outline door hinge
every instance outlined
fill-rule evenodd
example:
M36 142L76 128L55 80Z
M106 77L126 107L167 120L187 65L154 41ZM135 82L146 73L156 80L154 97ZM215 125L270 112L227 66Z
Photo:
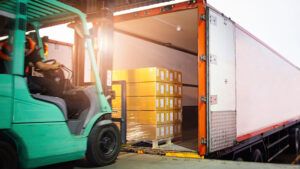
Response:
M207 144L207 139L205 138L201 138L200 144Z
M207 100L207 97L201 96L200 100L201 102L205 102L206 104Z
M201 14L199 19L205 21L206 20L206 16L207 15L203 14L202 15Z
M204 61L206 61L206 57L207 56L203 55L199 57L200 61L206 62Z
M165 12L170 11L172 10L174 6L172 5L168 5L166 6L165 6L161 8L161 12Z
M197 0L189 0L188 2L189 6L190 4L194 4L197 3Z

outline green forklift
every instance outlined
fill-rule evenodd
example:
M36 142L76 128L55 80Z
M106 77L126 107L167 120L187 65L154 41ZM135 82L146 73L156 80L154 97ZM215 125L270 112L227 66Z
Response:
M8 20L11 26L5 35L1 30L1 38L7 39L12 47L10 54L12 60L3 64L7 72L0 74L0 169L32 168L47 165L81 159L85 159L91 164L95 166L101 166L113 163L119 154L121 143L119 128L112 122L111 115L112 110L107 97L104 94L94 52L92 39L87 24L86 15L77 9L55 0L0 0L0 20L1 22L0 29ZM88 101L88 107L83 110L78 117L69 119L68 117L69 109L64 99L57 97L30 93L24 71L24 57L26 32L29 31L28 24L33 25L35 32L40 54L43 55L43 50L42 39L39 35L39 28L42 27L59 23L67 22L75 21L77 22L84 37L85 45L85 49L91 63L93 74L95 81L95 85L72 89L73 91L81 93ZM52 64L55 60L48 61L44 60L45 63Z

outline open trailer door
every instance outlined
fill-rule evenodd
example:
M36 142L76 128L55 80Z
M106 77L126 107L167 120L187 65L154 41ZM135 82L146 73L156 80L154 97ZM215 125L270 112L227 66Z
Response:
M207 135L208 139L207 140L208 152L211 153L233 146L236 140L236 86L235 43L235 27L233 22L228 18L210 8L207 8L207 32L206 34L208 42L207 51L207 56L208 75L207 80L209 80L207 94L208 98L207 100L208 106L207 113L208 117L207 120L208 126Z

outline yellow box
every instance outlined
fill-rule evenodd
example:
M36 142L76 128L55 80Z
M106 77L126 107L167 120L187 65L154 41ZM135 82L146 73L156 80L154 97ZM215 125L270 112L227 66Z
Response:
M159 81L161 82L166 81L165 74L165 70L164 68L150 67L148 68L142 68L126 70L114 70L113 73L113 80L125 80L128 82L126 83L145 82L152 82Z
M152 110L166 110L165 103L165 98L163 97L128 97L126 98L127 104L127 110L147 110L145 111ZM121 99L120 97L116 97L116 98L112 100L112 107L115 109L120 110L121 108Z
M182 73L178 71L174 71L174 83L178 83L181 84L182 82Z
M174 98L172 97L165 97L165 109L168 110L173 110L174 108Z
M182 136L182 124L180 123L175 123L173 128L174 130L174 138L177 138Z
M169 81L170 83L174 83L175 82L174 75L174 71L173 70L169 70Z
M178 97L182 97L182 85L180 84L173 84L174 88L174 96Z
M174 89L174 84L170 83L165 83L165 96L172 96L170 97L175 96Z
M169 111L127 111L127 123L133 123L146 125L154 125L169 124L170 122L170 115ZM112 113L112 117L115 118L120 118L121 116L121 111L119 111L115 113Z
M172 111L169 111L169 123L172 124L174 123L174 110L170 110Z
M170 137L174 137L174 124L170 124L169 127L169 129Z
M113 111L111 114L112 118L121 118L121 110L117 110L119 111Z
M182 73L180 72L178 72L178 76L177 81L178 83L182 84Z
M170 138L174 137L174 128L173 124L169 124L165 126L165 136L166 138Z
M178 110L174 110L174 114L173 123L181 123L182 121L182 109Z
M163 81L168 82L170 81L170 70L166 69L164 69L165 76L165 80Z
M159 82L146 82L142 83L128 83L126 86L126 94L128 97L139 96L165 96L166 94L165 83ZM112 88L113 92L114 90L116 94L116 96L121 96L121 86L119 85L113 85Z
M174 97L174 108L175 110L180 109L182 109L182 99L178 97Z
M114 81L127 80L128 78L128 74L127 70L113 70L112 73L112 80Z
M130 141L152 141L166 138L170 137L166 135L166 134L170 135L169 128L170 125L142 125L132 124L128 124L127 129L127 140ZM165 131L168 130L168 132Z

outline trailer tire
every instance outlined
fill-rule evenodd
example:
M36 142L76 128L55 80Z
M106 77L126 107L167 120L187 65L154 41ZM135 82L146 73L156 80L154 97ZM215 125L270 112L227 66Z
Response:
M103 166L108 165L112 163L116 160L121 148L121 142L120 133L118 127L114 124L112 122L112 124L100 126L99 125L95 125L90 133L89 137L88 138L88 143L87 147L86 158L91 165L95 166Z
M263 157L262 153L259 149L255 149L252 155L252 161L255 162L263 162Z
M300 151L300 130L299 128L295 128L293 131L291 142L292 141L291 145L292 144L293 151L292 149L293 153L296 153L294 154L298 155Z
M245 160L241 157L238 157L234 160L236 161L240 161L241 162Z
M18 167L18 158L16 150L9 144L5 142L1 141L0 142L0 169L17 169Z

